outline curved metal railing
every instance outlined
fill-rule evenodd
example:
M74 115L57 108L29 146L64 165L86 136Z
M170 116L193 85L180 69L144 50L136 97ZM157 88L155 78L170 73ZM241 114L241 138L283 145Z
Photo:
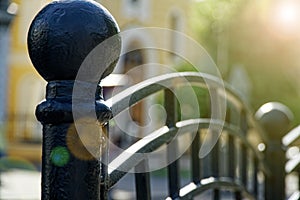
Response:
M257 144L249 139L249 133L256 134L260 142L266 142L267 138L256 123L249 108L237 95L232 88L225 84L225 91L224 88L224 83L219 79L211 75L193 72L181 72L162 75L146 80L127 89L107 100L110 105L115 116L151 95L164 90L165 108L168 115L166 125L149 134L132 145L112 161L109 165L107 188L112 188L130 170L141 164L147 165L146 160L143 154L155 151L163 145L168 144L176 137L181 135L190 134L194 139L190 149L191 171L191 183L181 189L179 182L179 166L176 161L168 166L169 191L169 195L168 199L189 199L209 189L213 189L215 198L219 199L221 190L226 189L231 191L237 199L244 197L251 199L256 199L263 191L263 182L259 182L258 178L260 174L267 177L268 169L264 162L264 157L262 153L257 150ZM212 97L225 99L228 104L227 111L233 115L227 115L224 121L217 119L208 119L194 118L181 121L178 121L174 115L175 97L170 89L178 86L191 85L206 89L215 91L217 95ZM225 144L226 148L227 160L222 163L221 158L224 154L220 150L220 141L218 140L215 146L208 155L209 159L200 159L199 156L200 143L204 133L200 131L209 130L209 125L219 126L223 128L222 133L227 138ZM134 176L144 176L144 187L137 183L137 199L150 199L150 181L148 177L150 173L146 172L144 173L138 173ZM202 169L201 165L207 165L212 168L210 172L206 172ZM222 175L220 172L220 165L226 165L226 170ZM191 131L195 130L196 126L197 133ZM171 148L177 148L176 144Z

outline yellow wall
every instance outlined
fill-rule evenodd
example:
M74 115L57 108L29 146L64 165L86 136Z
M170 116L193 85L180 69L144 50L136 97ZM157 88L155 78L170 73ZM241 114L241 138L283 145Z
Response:
M11 43L9 63L9 86L8 95L10 98L8 104L8 115L17 112L17 105L19 101L26 101L26 99L17 99L18 95L18 88L22 83L22 79L26 76L30 75L32 78L45 84L35 70L32 65L28 55L27 48L27 34L30 24L37 12L48 2L44 0L37 1L33 4L31 0L15 0L14 2L18 4L18 13L13 22L11 28ZM28 85L28 91L30 92L32 86Z
M132 28L147 27L171 28L171 18L172 14L177 14L181 16L182 26L179 31L191 36L192 32L189 22L190 15L190 11L192 7L193 0L138 0L141 1L145 1L149 2L147 8L148 16L145 20L141 17L131 17L127 15L124 8L125 2L131 0L117 0L113 1L109 0L97 0L108 9L115 18L119 25L121 32ZM170 36L152 35L153 40L158 44L162 44L166 43L167 48L172 44L168 43L172 40L169 39ZM157 62L167 64L171 64L167 57L167 55L160 51Z
M8 151L8 155L11 156L23 157L35 161L40 161L41 150L40 145L33 145L18 141L24 137L19 135L24 134L26 128L31 127L33 128L32 123L39 123L32 120L28 121L29 118L35 119L34 115L35 107L42 98L43 97L37 97L45 88L46 82L42 80L33 67L29 58L27 51L27 33L31 22L37 13L47 2L46 0L40 0L33 2L30 0L14 0L13 2L18 4L18 12L11 26L11 41L9 61L9 77L8 90L7 115L7 123ZM25 119L24 115L28 116Z
M101 4L105 6L112 14L115 18L122 30L125 26L131 24L139 24L143 26L150 27L152 26L157 27L169 27L169 16L170 12L175 11L183 12L182 13L187 16L191 5L191 0L163 0L165 1L157 0L149 0L149 5L148 9L149 10L149 16L145 21L139 18L129 17L124 14L124 7L123 7L125 0L118 0L114 1L108 0L98 0ZM148 0L144 0L144 1L148 1Z

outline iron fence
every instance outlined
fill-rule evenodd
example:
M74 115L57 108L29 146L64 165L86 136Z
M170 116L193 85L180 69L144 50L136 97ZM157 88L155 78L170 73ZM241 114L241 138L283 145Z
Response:
M108 181L102 181L106 188L111 188L124 176L132 169L142 164L145 169L149 163L146 154L156 150L172 141L177 141L169 149L170 152L161 156L166 156L166 161L176 154L179 138L184 135L189 135L194 138L188 154L191 165L191 172L190 183L181 188L180 182L181 176L178 161L177 159L165 168L168 172L169 196L165 199L191 199L205 191L213 189L213 195L214 199L220 199L220 190L228 190L232 192L236 199L248 198L251 199L258 199L264 196L264 180L258 176L267 178L269 171L264 159L264 154L257 149L257 144L253 143L246 137L250 133L261 137L259 142L266 143L264 133L254 121L252 113L249 110L228 86L225 95L218 91L218 84L221 88L222 82L214 77L205 74L190 72L182 72L163 75L142 82L112 97L108 102L112 102L112 109L115 116L139 101L156 92L164 91L164 105L167 112L167 122L165 126L149 134L132 145L124 153L120 155L111 162L107 167L114 169L108 171ZM188 80L188 84L197 85L208 90L207 79L215 86L215 93L221 98L225 98L230 106L227 111L232 116L226 116L226 121L216 120L209 118L187 119L180 122L176 116L176 99L175 94L168 88L173 88L180 87L183 81L179 80ZM223 127L222 134L209 154L203 159L199 159L199 151L206 134L214 134L208 127L213 124L215 128L216 126ZM149 172L143 173L136 173L136 195L137 199L150 199L151 195L150 186ZM128 157L128 152L132 153ZM196 127L198 131L194 132Z
M256 115L268 134L264 132L256 122L251 111L230 87L214 76L202 73L191 72L171 73L154 77L139 83L115 95L105 102L102 96L102 88L98 83L112 72L120 53L121 40L118 36L119 28L111 15L101 6L95 2L83 0L54 1L37 14L30 27L28 35L28 47L31 60L36 69L48 83L47 88L46 99L37 107L36 116L43 126L42 187L42 199L108 199L110 190L129 172L135 172L136 199L151 199L150 176L152 160L150 155L161 150L159 163L163 163L167 174L168 193L164 199L195 199L207 190L211 190L212 199L221 199L224 190L228 191L235 199L284 199L284 152L281 148L281 138L285 132L289 118L282 107L271 103L261 108ZM166 118L163 126L141 138L111 160L112 146L109 135L109 121L147 97L158 92L162 92ZM207 118L202 118L201 114L182 117L178 114L185 110L176 95L176 89L184 86L198 87L209 92L210 98L207 105L209 109ZM183 157L181 153L190 160L190 176L187 184L181 185L182 177L179 162ZM92 53L95 57L85 62L92 49L103 42L105 49ZM197 102L189 106L193 112L198 113ZM87 69L82 70L82 64L87 64ZM112 42L105 41L112 36ZM87 76L79 77L80 72Z

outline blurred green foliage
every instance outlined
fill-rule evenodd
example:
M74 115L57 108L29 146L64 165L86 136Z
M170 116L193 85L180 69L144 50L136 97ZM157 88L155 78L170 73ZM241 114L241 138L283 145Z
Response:
M277 101L285 104L291 109L295 117L293 126L300 123L300 107L298 102L299 94L299 88L298 73L300 76L300 60L297 47L300 43L299 34L287 35L282 34L291 34L286 30L280 30L288 27L273 26L276 21L274 10L272 10L276 1L256 1L234 0L208 0L199 2L195 8L194 16L192 22L194 30L197 34L199 42L204 46L218 66L224 80L228 81L233 68L237 65L242 66L248 74L251 86L250 97L249 104L255 110L265 103L271 101ZM225 59L220 59L220 54L225 55Z
M1 122L0 125L0 157L4 154L5 154L6 145L6 141L5 137L6 138L4 134L5 134L5 131L4 126Z
M7 171L13 169L20 169L25 170L36 171L36 167L30 162L24 159L15 157L4 157L0 158L0 171Z
M201 119L202 118L209 118L210 116L210 95L208 89L199 87L200 86L190 86L186 85L186 86L179 87L177 90L177 94L176 94L178 99L182 99L180 100L184 102L178 104L178 106L184 106L177 110L178 112L178 116L181 116L181 120L188 119L195 116L194 110L198 108L192 107L194 100L194 99L190 97L196 96L198 103L198 107ZM181 65L180 65L176 68L178 72L189 71L193 71L197 72L198 70L195 69L192 65L185 63ZM192 94L190 93L194 93L194 95ZM181 112L184 111L184 113ZM188 97L190 98L185 98Z

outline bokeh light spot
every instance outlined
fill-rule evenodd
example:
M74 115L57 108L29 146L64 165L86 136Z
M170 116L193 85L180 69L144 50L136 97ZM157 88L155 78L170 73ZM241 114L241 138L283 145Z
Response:
M51 162L55 165L59 167L63 167L64 166L69 162L70 156L69 152L68 152L67 148L63 147L55 147L52 151L50 156Z
M260 152L261 152L265 151L266 147L267 146L263 143L260 143L260 145L259 143L257 147Z
M284 1L279 1L272 6L270 12L271 16L270 17L270 26L272 33L276 36L280 38L290 38L297 37L299 33L300 17L300 2L295 0L288 0Z
M298 11L296 5L294 5L291 3L282 3L282 5L278 8L277 13L277 19L283 23L285 24L296 23L297 21L298 15Z
M69 128L67 133L66 140L67 146L71 154L78 159L83 160L90 160L99 159L102 154L102 150L106 147L106 137L102 126L93 119L91 118L83 118L78 120L73 124Z

